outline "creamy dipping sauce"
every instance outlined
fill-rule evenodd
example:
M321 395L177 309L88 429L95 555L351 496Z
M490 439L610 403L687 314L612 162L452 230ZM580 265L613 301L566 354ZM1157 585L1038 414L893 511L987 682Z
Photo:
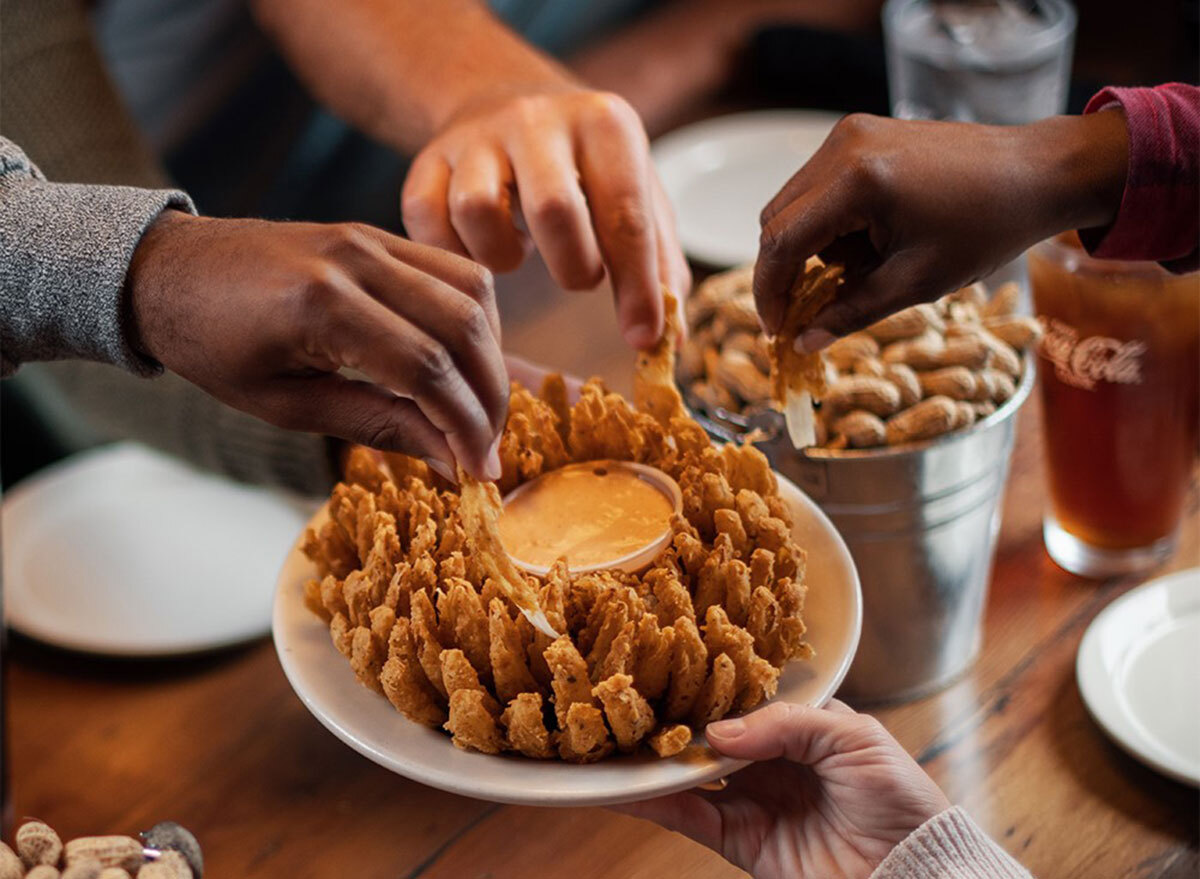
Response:
M545 474L509 495L499 520L499 533L507 552L516 560L530 566L549 566L564 556L573 570L602 566L630 555L657 541L669 530L674 505L664 492L622 462L598 461L571 465Z

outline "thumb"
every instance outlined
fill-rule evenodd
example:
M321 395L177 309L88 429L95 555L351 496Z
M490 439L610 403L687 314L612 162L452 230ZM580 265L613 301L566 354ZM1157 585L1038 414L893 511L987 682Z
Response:
M873 717L852 712L830 710L789 703L774 703L745 717L715 722L708 725L706 735L710 745L719 753L733 758L760 761L782 758L805 765L812 765L834 755L852 752L878 743L881 735L886 738L887 734Z
M289 377L280 379L266 403L265 412L251 412L283 428L323 434L384 451L403 453L417 458L441 462L453 473L457 462L444 436L421 411L415 402L370 382L349 379L337 374L328 374L317 377Z

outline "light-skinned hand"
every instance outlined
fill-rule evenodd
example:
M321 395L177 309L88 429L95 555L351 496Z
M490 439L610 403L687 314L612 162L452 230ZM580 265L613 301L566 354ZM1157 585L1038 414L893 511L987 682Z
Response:
M646 134L635 111L622 98L610 93L590 91L567 81L525 89L510 86L474 98L456 112L416 157L403 186L402 207L405 226L412 238L469 257L500 273L518 267L533 241L557 284L569 290L593 289L607 273L615 296L619 326L626 341L636 348L648 348L661 336L663 321L660 283L664 283L682 299L690 289L690 275L676 236L674 220L650 160Z
M166 367L228 404L284 428L321 433L380 449L403 452L437 462L437 468L451 473L457 461L479 479L500 475L496 444L507 412L508 378L499 345L500 332L490 272L469 260L359 224L326 225L201 218L169 210L153 222L136 249L125 283L138 347ZM338 374L342 367L357 371L365 380Z
M721 755L756 762L731 776L725 789L718 792L687 791L652 800L618 806L618 811L644 818L681 833L710 848L757 879L868 877L897 844L923 823L951 805L940 789L876 719L834 701L825 709L777 702L743 717L709 724L705 732L710 746Z

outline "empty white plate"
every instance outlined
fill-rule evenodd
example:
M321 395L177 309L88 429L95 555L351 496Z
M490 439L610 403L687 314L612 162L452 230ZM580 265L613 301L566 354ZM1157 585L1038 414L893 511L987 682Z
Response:
M680 128L656 140L651 151L666 193L673 203L678 222L681 245L689 257L718 268L753 262L757 255L760 230L759 214L784 183L814 154L842 114L801 110L780 110L742 113L719 117Z
M500 802L546 806L598 805L638 800L682 790L717 779L746 766L746 762L717 757L709 748L696 744L674 757L660 760L650 755L617 756L587 766L536 760L514 755L493 756L454 748L448 734L408 721L381 695L358 683L347 660L333 645L328 626L303 605L303 582L315 574L315 567L297 548L288 558L279 576L274 619L274 642L286 676L300 698L317 719L347 745L382 766L413 780L458 794ZM853 659L861 627L861 595L856 570L844 542L818 507L782 476L779 490L793 510L795 536L808 552L805 618L816 655L811 661L789 663L781 676L776 699L822 706L836 691Z
M177 460L132 443L121 443L76 455L18 484L2 501L4 599L7 622L23 634L57 646L95 653L126 656L170 655L214 649L261 636L269 630L273 587L278 567L317 504L197 471Z
M1083 699L1094 720L1128 753L1171 778L1200 787L1200 567L1152 580L1122 596L1097 615L1083 637L1077 657L1076 676Z

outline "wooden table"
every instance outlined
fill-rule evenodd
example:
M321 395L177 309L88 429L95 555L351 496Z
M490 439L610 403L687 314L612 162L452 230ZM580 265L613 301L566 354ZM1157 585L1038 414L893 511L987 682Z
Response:
M203 844L211 877L321 877L457 879L480 877L729 877L743 875L706 849L651 825L599 809L557 810L500 806L442 793L391 774L348 749L319 725L291 692L268 641L205 658L162 662L109 661L58 652L18 638L13 641L10 676L11 752L16 816L39 816L67 835L137 831L168 817L191 827ZM1083 631L1096 613L1138 580L1085 581L1061 571L1044 553L1040 528L1044 492L1040 451L1040 415L1035 399L1022 412L981 655L967 676L940 694L875 712L956 802L964 804L988 832L1040 877L1195 877L1199 868L1197 792L1158 776L1118 750L1088 718L1074 681L1074 658ZM547 327L535 322L505 341L526 353L557 343L566 359L580 340L549 336ZM1200 564L1197 506L1193 499L1173 569ZM568 306L610 315L610 306L580 298ZM608 324L573 323L601 336Z

